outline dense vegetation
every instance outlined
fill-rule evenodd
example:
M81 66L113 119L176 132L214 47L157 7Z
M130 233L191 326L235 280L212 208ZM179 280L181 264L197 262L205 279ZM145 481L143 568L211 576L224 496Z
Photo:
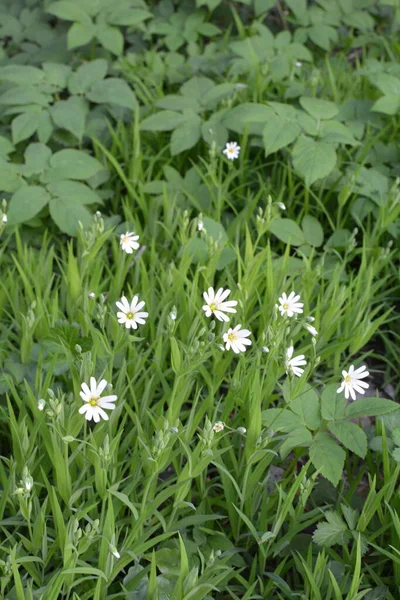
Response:
M6 600L233 600L398 600L400 592L400 423L399 395L400 81L400 0L0 0L0 189L0 596Z

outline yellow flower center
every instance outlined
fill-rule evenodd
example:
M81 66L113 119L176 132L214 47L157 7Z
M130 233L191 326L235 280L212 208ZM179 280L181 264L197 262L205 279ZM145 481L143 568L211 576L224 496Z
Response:
M128 236L121 236L121 239L123 243L125 243L129 240Z
M234 333L232 332L230 333L229 333L227 337L230 342L234 342L236 339L236 337Z
M89 405L94 407L98 405L98 401L100 397L92 397L89 402Z
M210 309L213 313L217 308L217 307L216 303L211 303L209 306Z
M286 302L284 305L283 303L283 308L284 310L288 310L289 306Z
M351 382L351 377L352 376L348 375L346 376L344 381L348 384L352 383Z
M131 319L130 320L134 318L134 313L132 312L128 312L126 315L127 319Z

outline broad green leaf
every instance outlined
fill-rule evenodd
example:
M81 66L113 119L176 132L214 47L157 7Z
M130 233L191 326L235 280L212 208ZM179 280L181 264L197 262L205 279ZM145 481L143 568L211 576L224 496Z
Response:
M51 216L56 224L63 232L73 236L77 234L79 227L79 222L81 222L84 228L89 227L92 217L90 212L78 201L66 198L54 197L49 201L49 207Z
M71 66L59 64L55 63L47 62L42 65L45 78L46 82L47 83L57 88L62 89L66 88L67 86L68 79L71 73Z
M356 418L383 415L399 409L399 405L391 400L380 398L362 398L355 401L348 405L346 411L346 418Z
M313 542L324 547L330 547L336 544L339 544L344 547L351 539L351 535L345 522L336 512L330 511L325 512L325 516L328 522L318 523L316 530L314 531L313 538Z
M384 94L388 96L400 96L400 79L395 77L392 75L384 73L379 73L372 77L371 78L372 83Z
M390 95L385 95L376 101L371 108L371 111L385 113L383 114L394 115L399 111L400 105L400 96Z
M22 182L20 171L18 166L14 164L8 163L0 158L0 184L2 192L14 192L18 190L21 186Z
M157 107L168 110L180 111L187 110L191 110L196 113L201 112L201 107L199 103L196 99L179 95L167 95L157 101L156 104Z
M214 109L222 99L232 95L235 91L236 88L234 84L228 83L222 83L212 88L203 96L201 100L201 104L208 109Z
M36 131L38 127L39 123L39 113L22 113L13 119L11 126L12 135L13 143L17 144L21 141L26 139L32 136Z
M301 107L313 117L317 119L330 119L334 117L338 114L339 110L337 106L333 103L329 101L312 97L306 97L302 96L299 100Z
M309 429L314 430L318 429L321 423L320 407L318 395L316 393L309 385L307 389L302 391L299 396L298 396L291 401L289 405L290 410L296 414L299 418L299 425L300 423Z
M197 143L201 136L201 118L197 115L193 113L190 119L178 126L173 132L171 138L171 154L174 156L184 151L193 147Z
M321 415L324 420L332 421L341 419L345 416L346 402L343 394L337 394L338 384L330 384L325 386L321 394Z
M38 85L44 80L44 72L39 68L27 65L10 64L6 66L0 67L0 80L13 82L21 86Z
M307 446L311 444L313 438L311 433L306 427L302 426L298 426L297 428L290 432L286 438L283 442L280 448L280 453L283 460L293 448L299 448Z
M31 143L26 149L24 154L25 160L26 165L32 173L38 173L42 171L49 166L49 162L52 155L51 149L44 144L40 143Z
M276 2L276 0L255 0L254 3L254 8L255 14L257 17L261 15L269 10L275 6Z
M82 151L71 149L65 149L53 154L49 165L58 172L59 179L88 179L105 168L103 166L99 161L88 154Z
M302 222L302 227L305 241L309 244L315 247L319 247L323 244L324 236L323 228L322 227L318 220L310 215L304 215Z
M318 24L311 27L307 30L307 33L312 42L323 49L329 51L332 43L336 43L338 40L338 35L336 29L327 25L322 24Z
M359 143L354 137L351 131L347 126L340 122L335 120L329 121L322 121L319 131L319 136L322 141L329 143L339 143L351 145L359 145Z
M216 221L209 217L203 217L203 225L204 229L209 236L215 241L220 243L224 243L228 240L228 236L222 224Z
M208 248L206 242L202 239L196 237L189 240L184 249L192 258L192 263L197 264L197 263L204 264L208 257Z
M196 99L201 103L203 98L208 93L215 87L215 83L211 79L204 77L195 76L184 83L180 89L180 93L185 96Z
M299 419L297 415L288 409L274 408L273 408L262 411L262 420L265 425L270 428L274 431L283 431L288 433L291 432L299 427Z
M28 221L38 214L49 201L50 200L50 196L44 188L40 186L24 186L14 193L10 201L8 211L8 219L10 224L15 224Z
M223 248L221 253L218 259L216 267L217 270L223 270L229 264L233 262L238 258L234 249L229 247L224 247L226 248Z
M263 130L263 135L265 154L266 157L280 149L285 147L292 143L298 136L301 132L301 128L297 123L289 122L283 117L275 113L266 123Z
M78 182L64 180L64 181L55 182L47 185L47 189L53 196L57 196L67 201L70 199L85 205L98 203L103 204L102 198L94 191L85 184Z
M75 22L70 28L67 35L67 43L68 49L72 49L87 44L92 40L95 35L95 26L91 23L83 23Z
M351 232L346 229L339 229L333 233L330 237L326 243L326 247L341 248L345 248L348 246L351 236Z
M249 133L253 133L257 135L261 135L264 126L268 121L269 119L274 117L274 112L268 105L253 103L243 103L232 109L223 117L223 124L229 129L238 133L243 133L247 129Z
M136 107L137 103L135 95L131 88L125 80L116 78L107 78L93 84L86 95L88 99L95 103L107 103L114 104L131 109L132 110Z
M6 158L10 153L14 151L14 146L11 142L10 140L3 136L0 136L0 157L2 158Z
M107 18L108 22L114 25L125 26L131 26L136 25L152 17L152 13L148 11L136 8L128 7L125 5L120 6L116 5L117 6L113 7Z
M304 177L306 185L309 186L319 179L326 177L335 167L337 158L335 150L330 144L320 141L316 141L302 134L298 139L293 148L292 154L294 167L299 174Z
M100 42L103 47L111 52L117 56L121 55L123 51L124 43L124 39L122 34L120 30L116 27L112 27L108 25L104 24L96 28L96 36Z
M364 458L367 452L367 439L366 435L358 425L349 421L336 421L329 424L329 429L334 436L347 448L362 458Z
M78 96L70 96L67 100L58 102L54 104L51 110L51 115L56 125L61 128L65 129L70 132L80 141L82 140L84 134L86 118L89 110L88 103L82 98Z
M184 118L182 114L174 111L166 110L157 113L148 117L142 121L140 129L143 131L169 131L176 128L184 122Z
M107 73L108 66L106 59L97 59L83 64L76 70L77 71L70 75L68 82L68 89L71 94L84 94L96 83L104 79Z
M310 447L310 457L315 468L319 470L321 474L331 482L335 487L338 484L342 474L346 453L333 439L329 434L323 432L316 435Z
M43 93L38 89L34 87L24 86L15 86L3 93L0 97L0 104L9 105L25 105L36 104L40 106L47 106L51 101L51 96Z
M43 110L39 116L39 122L37 130L37 135L40 143L46 144L50 138L52 134L54 128L53 126L53 122L50 116L49 110Z
M285 243L293 245L298 246L304 243L304 234L295 221L285 218L277 218L272 221L269 227L269 231Z
M76 2L69 0L60 0L52 3L46 8L46 12L54 15L61 19L86 23L91 21L89 16L81 6Z

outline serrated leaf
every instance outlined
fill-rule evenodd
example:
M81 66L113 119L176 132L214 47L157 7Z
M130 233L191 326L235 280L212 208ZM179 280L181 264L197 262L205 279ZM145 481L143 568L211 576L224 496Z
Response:
M346 404L343 394L338 394L337 392L338 384L328 384L323 390L321 394L321 414L323 419L328 421L339 420L345 416Z
M318 429L321 423L320 407L318 395L316 393L309 385L307 389L303 390L299 395L290 402L289 406L290 410L296 414L299 419L299 423L312 430Z
M197 143L201 136L201 129L202 119L197 115L193 114L190 119L191 120L186 121L177 127L173 132L171 138L171 154L174 156L184 151L193 147Z
M51 168L56 170L59 177L59 179L88 179L100 171L105 169L99 161L88 154L82 151L71 149L65 149L53 154L50 163Z
M367 452L367 439L366 435L358 425L349 421L336 421L329 424L329 429L334 436L347 448L362 458L364 458Z
M206 77L196 76L190 79L183 84L180 90L180 93L185 96L197 99L201 103L203 98L208 93L216 86L214 82L210 79Z
M377 416L389 413L399 409L399 405L391 400L380 398L363 398L353 402L347 406L346 413L346 418L356 418L373 416Z
M334 117L338 114L339 110L337 106L332 102L322 99L311 97L300 97L299 102L303 109L316 119L330 119Z
M310 458L315 468L319 470L321 474L335 486L338 484L342 474L346 453L327 433L321 432L316 435L310 448Z
M167 110L161 111L143 120L140 127L141 131L169 131L176 128L184 122L184 118L182 114L178 112Z
M270 428L274 431L283 431L287 433L293 431L299 427L299 420L297 415L288 409L274 408L273 408L262 411L262 420L265 425Z
M253 103L244 103L228 111L228 112L223 119L223 124L232 131L239 133L243 133L247 128L251 134L252 133L259 135L262 133L263 127L268 120L274 116L274 111L268 105Z
M88 99L95 103L107 103L114 104L131 109L132 110L136 107L137 103L135 95L131 88L125 80L116 78L107 78L93 84L89 91L86 94Z
M38 214L50 200L50 196L44 188L40 186L24 186L14 193L10 201L8 211L8 220L11 225L28 221Z
M81 222L85 228L89 227L92 217L90 212L79 201L57 197L53 197L49 203L49 208L51 216L56 224L63 232L73 236L77 234L79 226L79 222Z
M295 221L285 218L277 218L270 223L269 230L272 233L280 240L286 243L290 243L291 245L298 246L304 243L304 234Z
M301 127L297 123L289 122L283 117L275 113L266 123L263 130L263 137L265 153L265 157L275 152L280 149L285 147L292 143L298 136L301 132Z
M66 200L70 199L84 205L102 203L102 198L93 190L83 183L65 180L48 184L47 189L53 196L57 196Z
M70 75L68 82L68 89L71 94L84 94L96 83L104 79L107 73L108 67L106 59L95 59L95 60L82 64L75 72Z
M320 141L316 141L302 134L298 139L293 148L292 154L294 167L299 174L304 177L307 186L311 185L316 181L325 177L333 170L336 164L337 158L335 150L330 144Z
M286 438L283 442L280 448L280 453L283 460L293 448L299 448L311 445L312 439L312 435L308 429L302 426L298 426L297 428L290 432Z
M60 101L54 104L51 110L51 115L54 121L57 126L70 132L80 141L82 140L84 134L85 128L86 117L88 113L89 109L87 102L82 98L77 96L73 96L64 101Z
M343 519L336 513L332 511L326 511L325 516L329 522L319 523L313 535L313 540L315 543L325 547L330 547L336 544L345 545L350 541L351 535Z
M324 236L323 228L322 227L318 220L310 215L305 215L302 221L302 227L305 241L309 244L315 247L319 247L323 244Z

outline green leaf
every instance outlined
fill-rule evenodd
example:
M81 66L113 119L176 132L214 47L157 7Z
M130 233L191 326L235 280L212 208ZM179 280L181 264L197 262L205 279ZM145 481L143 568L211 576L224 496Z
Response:
M32 173L39 173L49 166L49 161L52 155L51 149L47 146L41 143L31 143L26 149L24 154L25 160L26 165Z
M76 70L77 71L70 75L68 82L68 89L71 94L84 94L96 83L104 79L107 73L108 65L106 59L97 59L83 64Z
M67 87L68 79L71 73L71 67L67 65L64 65L56 63L51 63L49 62L42 65L45 77L46 83L47 83L61 90Z
M263 130L263 135L265 154L267 156L292 143L302 131L300 126L293 122L289 122L283 117L275 113L266 123Z
M310 457L313 464L321 473L326 478L335 486L338 484L342 474L346 453L332 438L329 434L323 432L316 435L310 449Z
M87 93L87 98L95 103L106 103L115 104L133 110L137 104L136 98L134 93L126 81L122 79L114 78L107 78L93 84L89 91Z
M174 111L166 110L157 113L148 117L142 121L140 128L143 131L169 131L175 128L180 125L184 122L184 118L182 114Z
M83 183L66 180L52 183L47 185L47 189L53 196L57 196L67 201L70 199L84 205L93 204L102 204L103 202L102 198L93 190Z
M203 98L215 87L215 83L210 79L206 77L195 76L184 83L181 88L180 91L181 94L187 97L193 98L197 100L201 103Z
M329 428L332 434L347 448L362 458L364 458L367 452L367 439L366 435L358 425L349 421L337 421L329 423Z
M184 151L193 147L197 143L201 136L201 127L202 121L200 117L193 113L190 118L190 119L178 126L173 132L171 138L171 154L174 156Z
M68 49L71 49L88 44L92 40L95 35L95 26L91 23L83 23L75 22L70 28L67 35L67 43Z
M319 24L308 28L307 33L312 42L323 49L329 51L332 43L336 43L338 40L338 35L336 29L327 25Z
M58 197L50 199L49 207L51 216L56 224L63 232L73 236L77 234L79 226L79 222L81 222L84 228L89 227L91 222L91 213L78 201L70 199Z
M14 193L9 203L8 216L9 223L13 225L19 223L28 221L37 215L50 200L50 196L44 188L40 186L24 186Z
M32 136L36 131L38 127L39 123L39 113L30 113L23 113L14 118L12 122L11 127L13 143L17 144L21 141L26 139Z
M201 107L199 103L196 99L179 95L167 95L162 98L156 102L156 106L163 109L170 110L178 111L191 110L196 113L201 112Z
M276 2L276 0L255 0L254 3L254 9L256 17L257 17L263 14L275 6Z
M73 179L87 179L104 169L103 165L96 159L84 152L72 149L65 149L53 154L53 155L50 161L50 166L57 171L60 180L66 178Z
M345 415L346 403L344 396L337 393L338 384L328 384L323 390L321 396L321 415L324 420L333 421L342 419Z
M291 245L298 246L304 243L304 237L303 233L295 221L285 218L277 218L272 221L269 227L269 231L273 234L280 240L287 244L290 243Z
M3 136L0 136L0 157L2 158L6 158L10 153L14 151L14 146L11 142L10 140Z
M270 428L274 431L280 431L289 432L293 431L299 427L299 420L297 415L288 409L274 408L273 408L262 411L262 418L263 424Z
M345 417L348 418L355 418L375 416L386 414L399 409L399 405L393 401L381 398L363 398L353 402L347 406Z
M226 266L231 263L235 261L236 261L237 257L236 253L234 249L229 247L224 247L226 248L223 248L217 262L216 269L220 271L221 270L225 269Z
M330 547L336 544L344 546L351 540L351 534L348 530L347 526L343 519L335 512L331 511L325 512L325 516L328 522L326 523L319 523L313 535L313 541L317 544L326 547Z
M258 135L262 134L263 127L268 121L269 119L274 117L275 113L269 106L263 104L251 103L243 103L229 111L223 118L223 124L232 131L243 134L246 129L251 133Z
M283 442L280 448L280 453L283 460L293 448L299 448L307 446L311 444L313 438L310 432L306 427L298 426L297 428L290 432L286 438Z
M152 17L152 13L148 11L140 9L130 7L122 6L118 6L113 7L111 12L107 18L108 22L115 25L124 26L131 26L136 25Z
M39 141L44 144L49 140L52 134L53 130L53 124L52 120L50 116L49 110L43 110L39 116L39 122L37 130L37 134Z
M330 144L320 141L316 141L302 134L294 145L292 153L294 167L299 174L304 177L306 185L309 186L319 179L326 177L335 167L337 158L335 150Z
M72 96L64 101L60 101L53 105L51 111L51 115L56 125L61 128L65 129L70 132L80 141L82 140L84 134L86 118L89 108L87 103L83 98L76 96Z
M299 100L301 107L313 117L317 119L330 119L334 117L338 114L339 110L337 106L333 103L329 101L312 97L306 97L302 96Z
M236 88L234 84L228 83L222 83L212 88L203 96L201 100L201 104L209 110L216 108L218 104L222 99L232 95L235 91Z
M10 64L6 66L0 67L0 80L13 82L21 86L34 85L40 84L44 78L44 74L42 70L36 67L26 65Z
M319 398L315 391L308 385L306 390L299 393L301 394L292 400L289 405L290 410L296 414L299 418L299 423L300 423L309 429L314 430L318 429L321 423Z
M315 247L319 247L323 244L324 236L323 228L317 219L309 215L305 215L302 221L302 227L304 234L304 238L307 243Z
M86 23L91 21L89 16L80 5L76 2L65 0L61 0L56 2L51 3L49 7L45 11L56 16L61 19L72 21L76 21Z
M371 82L384 94L388 96L400 96L400 80L392 75L384 73L379 73L371 77Z
M111 52L117 56L121 55L123 51L124 44L124 40L123 36L121 32L117 27L113 27L105 25L100 26L102 27L97 27L96 32L96 36L100 42L103 47Z
M354 138L352 133L348 127L341 122L334 120L329 121L322 121L319 131L319 136L321 140L327 143L339 143L351 145L359 145L359 142Z
M36 104L40 106L47 106L51 101L51 95L45 94L35 87L21 86L15 86L8 90L0 96L0 104L9 105L25 105Z
M385 95L376 101L371 108L371 111L385 113L383 114L394 115L399 111L400 105L400 96L389 95Z

